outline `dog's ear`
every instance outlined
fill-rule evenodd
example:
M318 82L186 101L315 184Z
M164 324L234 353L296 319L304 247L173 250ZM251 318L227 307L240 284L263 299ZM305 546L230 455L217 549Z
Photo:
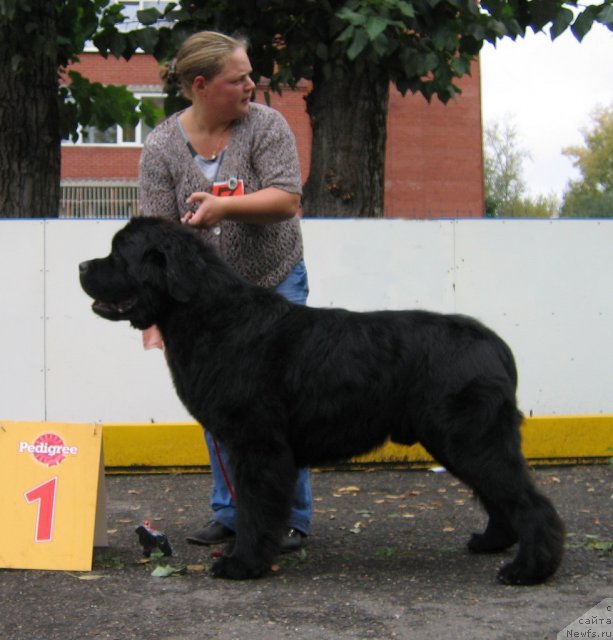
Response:
M190 245L182 245L176 242L172 242L165 247L166 255L166 274L168 293L176 300L180 302L187 302L197 293L201 276L201 270L199 266L202 261L201 257L195 253Z
M165 290L174 299L180 302L187 302L194 296L198 288L198 277L196 267L197 256L193 261L190 257L190 252L188 248L172 242L162 242L157 245L148 248L143 255L141 266L143 281L148 282L161 289Z

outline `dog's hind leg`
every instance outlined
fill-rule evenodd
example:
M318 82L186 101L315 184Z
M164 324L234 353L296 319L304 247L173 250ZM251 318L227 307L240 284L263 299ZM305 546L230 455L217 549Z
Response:
M291 451L277 447L273 455L271 448L264 450L260 443L234 459L233 468L237 498L236 527L236 536L233 546L211 567L214 577L237 579L259 578L268 573L278 549L281 536L289 515L291 502L294 493L297 476L297 470Z
M491 446L489 451L482 451L464 464L456 459L449 466L449 470L473 489L482 502L488 513L489 519L486 529L482 534L474 534L468 544L469 550L476 553L496 552L501 551L519 542L518 552L514 560L501 568L498 574L499 581L505 584L534 584L544 581L556 571L561 561L564 543L564 527L551 502L537 490L520 453L510 459L508 451L503 455Z
M509 513L515 527L519 534L519 549L515 558L500 569L498 573L498 579L502 584L517 585L536 584L542 582L554 574L561 562L564 548L564 526L551 502L530 483L521 496L510 502Z
M519 541L517 557L499 570L498 579L505 584L534 584L544 581L556 571L561 561L564 543L564 527L552 504L535 486L520 449L519 426L521 418L513 402L503 397L493 409L491 389L488 408L481 411L457 411L451 414L446 411L444 428L436 427L429 430L434 436L426 437L422 442L430 452L455 475L473 489L484 505L489 515L489 521L484 533L472 536L468 546L472 552L492 552L502 550Z

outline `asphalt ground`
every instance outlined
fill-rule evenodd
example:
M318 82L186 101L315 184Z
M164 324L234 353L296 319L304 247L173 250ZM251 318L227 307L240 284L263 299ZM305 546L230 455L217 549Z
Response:
M447 473L375 467L367 470L314 472L312 478L315 511L311 535L302 551L280 557L269 577L257 581L235 582L212 579L208 571L216 549L187 545L185 536L209 517L208 504L211 476L207 474L155 475L114 475L106 477L109 547L95 550L92 572L0 570L0 638L8 640L79 640L88 638L122 640L245 640L310 639L314 640L421 639L433 638L506 640L555 638L564 627L604 599L613 597L613 467L606 465L537 468L533 471L537 482L555 504L567 525L567 550L562 567L548 583L533 587L507 587L495 581L497 566L513 557L513 550L498 555L473 556L464 547L471 533L485 527L485 516L469 490ZM167 535L174 555L144 563L135 528L147 519ZM154 578L153 572L173 574Z

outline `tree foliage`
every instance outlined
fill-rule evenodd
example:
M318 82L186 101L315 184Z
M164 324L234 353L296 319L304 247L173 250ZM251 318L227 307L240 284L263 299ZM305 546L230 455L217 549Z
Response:
M109 0L0 0L0 96L0 217L57 216L59 207L60 145L62 139L77 136L79 125L93 125L102 129L114 123L135 125L141 116L152 122L151 109L141 108L139 103L125 87L107 87L91 82L74 71L67 77L69 84L61 80L68 64L77 60L87 41L100 29L108 28L113 20L124 20L119 8L107 7Z
M486 213L489 217L509 216L515 210L526 190L526 186L523 176L523 164L525 159L529 157L529 152L519 146L517 129L512 122L507 121L503 123L496 122L485 127L484 134L484 170Z
M528 194L524 174L525 162L531 159L530 151L522 146L517 129L513 122L508 120L487 124L484 133L484 165L485 211L487 217L552 217L558 213L560 206L559 199L554 195L532 197Z
M140 103L125 87L107 86L91 82L76 71L64 75L67 66L72 62L77 61L85 46L100 29L115 29L117 24L124 20L120 5L109 5L109 0L61 0L57 2L47 2L39 0L0 0L0 32L5 36L0 41L0 57L8 62L11 72L16 76L34 71L38 60L42 56L51 60L57 71L57 85L55 89L58 97L59 119L59 138L65 139L71 136L76 139L79 125L91 125L104 129L113 124L136 125L141 117L152 121L153 115L148 104ZM40 16L35 10L39 5L44 7L48 22L52 23L55 36L52 40L42 26Z
M565 194L561 215L571 217L613 217L613 106L608 108L597 108L592 115L592 126L583 130L584 145L565 148L563 153L572 158L574 165L580 170L581 178L570 182L568 190Z
M252 45L251 54L256 75L269 78L273 89L295 85L301 78L330 80L337 72L363 73L370 70L393 81L401 92L421 92L428 100L435 96L445 102L460 92L454 81L470 72L471 63L486 41L493 43L504 37L523 37L528 30L536 31L547 30L553 40L569 27L580 42L596 21L613 30L613 0L606 0L586 7L575 1L556 0L336 0L179 0L162 11L153 7L137 13L142 26L128 33L117 32L116 26L121 20L115 7L108 10L94 41L103 54L130 57L138 47L160 59L171 57L181 41L192 32L207 28L247 34Z

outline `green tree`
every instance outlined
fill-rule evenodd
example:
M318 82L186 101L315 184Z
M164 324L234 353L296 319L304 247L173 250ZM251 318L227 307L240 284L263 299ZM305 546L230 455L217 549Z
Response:
M484 132L484 166L485 202L486 216L495 217L512 215L517 209L526 191L526 186L523 176L523 168L524 160L530 157L529 152L519 146L517 129L513 123L508 120L502 123L495 122L486 126Z
M76 135L78 124L91 124L103 129L113 124L136 124L141 114L151 121L153 115L148 105L139 106L139 102L124 87L104 87L98 83L92 83L74 72L70 73L71 86L62 85L60 79L67 65L76 59L88 40L100 29L109 28L123 18L118 7L107 8L108 0L0 0L0 129L0 217L57 217L59 208L60 184L60 145L63 138Z
M534 198L528 197L522 198L511 217L540 218L551 218L555 217L559 214L561 205L559 197L554 193L547 195L539 195Z
M518 132L514 123L508 119L501 122L496 122L486 125L484 132L484 168L485 208L487 217L552 217L557 214L560 208L559 198L553 194L546 196L541 195L534 198L527 194L527 188L524 176L524 162L531 159L530 151L522 147Z
M582 131L585 145L565 148L562 153L572 158L574 165L580 170L581 178L575 181L571 181L565 194L561 215L567 217L613 217L613 107L596 109L592 115L592 126Z
M92 37L102 54L129 58L138 47L161 60L171 57L187 34L205 27L248 34L252 43L251 56L256 75L269 78L273 91L306 77L314 83L306 104L313 130L311 172L305 188L305 209L308 215L382 216L386 118L389 86L393 82L401 92L420 92L429 100L435 97L445 102L460 93L455 81L468 72L484 41L494 42L501 37L522 37L528 30L548 30L553 39L570 27L580 40L596 21L613 28L613 0L601 0L598 4L579 7L575 0L294 0L181 0L168 6L163 15L153 7L138 13L142 26L126 34L117 29L122 9L103 0L0 0L0 50L5 63L0 82L0 149L12 144L20 150L12 157L0 156L0 215L53 215L57 210L57 188L40 190L40 201L34 197L41 185L59 184L59 139L74 129L74 123L98 116L98 99L86 100L59 86L57 72L80 52L85 41ZM3 120L8 111L34 112L39 104L50 109L45 122L21 113L22 121L13 123ZM48 162L35 163L34 154L44 152L54 157ZM45 68L44 80L38 75Z

